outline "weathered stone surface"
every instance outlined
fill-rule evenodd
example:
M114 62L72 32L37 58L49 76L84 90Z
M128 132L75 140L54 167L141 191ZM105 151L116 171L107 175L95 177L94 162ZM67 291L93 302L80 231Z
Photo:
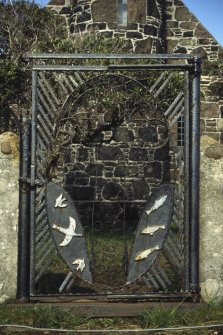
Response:
M158 9L157 4L155 0L147 0L147 14L148 16L152 16L158 19L160 19L160 14Z
M136 44L135 51L137 53L149 53L147 54L151 53L153 39L150 37L147 38L142 40L136 41L135 46Z
M99 147L98 153L99 159L104 160L112 161L116 160L120 160L124 158L124 156L120 148L116 147L106 146L101 146L103 147Z
M119 127L114 131L113 138L114 136L114 141L118 142L122 142L126 143L131 142L134 140L134 136L133 131L123 127Z
M137 32L127 32L126 37L130 39L142 39L143 35L141 33Z
M138 1L132 0L128 0L128 22L131 23L145 23L146 21L146 0L136 0Z
M152 163L148 163L144 169L144 171L145 177L146 177L152 180L161 180L162 176L162 164L159 162L150 162Z
M18 218L18 186L19 166L18 155L19 157L18 146L18 137L12 133L4 133L0 135L0 147L4 147L4 143L8 143L11 149L10 154L5 154L0 150L0 193L1 197L0 212L0 303L1 303L10 298L15 298L16 293L17 271L17 248L18 244L17 240Z
M150 188L148 184L145 180L136 180L134 181L133 182L133 188L134 196L135 200L140 200L149 199L150 192Z
M176 40L171 40L167 41L167 53L173 53L173 52L176 47L178 43L178 40L174 39Z
M179 28L187 30L191 30L195 29L196 25L196 23L194 22L182 21L184 22L180 22L179 24Z
M111 0L107 1L101 0L93 0L91 6L91 8L92 18L94 22L109 22L107 23L117 22L118 12L118 1L116 0Z
M121 185L117 183L112 182L108 182L104 187L102 191L102 195L105 200L120 200L124 199L124 191Z
M219 105L215 103L210 103L202 102L201 105L201 117L204 118L218 118L219 116Z
M201 136L201 157L200 180L200 277L202 293L202 296L205 301L209 301L216 298L222 301L223 297L223 274L222 270L223 266L223 251L222 247L223 233L222 218L223 214L222 197L223 173L222 167L223 165L223 158L216 160L207 157L205 153L208 147L218 144L215 140L207 136Z
M211 35L201 23L199 23L195 31L195 35L198 39L199 37L206 38L210 38L211 36Z
M214 144L207 148L205 152L205 156L209 158L212 158L216 160L216 159L220 159L223 158L223 145L219 143L215 143L217 144Z
M208 87L212 94L213 95L218 98L222 99L223 97L223 81L214 81L216 82L212 82Z
M196 47L198 48L194 48L191 52L192 55L195 55L203 59L206 59L207 57L207 53L204 49L203 47Z
M84 11L77 17L77 23L80 23L85 22L91 20L91 16L88 12Z
M183 7L177 7L176 10L175 15L175 19L179 21L190 21L191 17L191 13L189 11L186 7L182 6Z
M157 36L158 31L157 28L152 25L145 25L144 30L144 32L146 35Z

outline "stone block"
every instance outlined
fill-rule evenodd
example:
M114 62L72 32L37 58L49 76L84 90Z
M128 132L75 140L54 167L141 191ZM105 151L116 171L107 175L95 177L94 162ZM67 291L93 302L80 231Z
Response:
M132 148L130 149L129 160L132 161L147 161L148 159L148 151L147 149L137 148Z
M106 200L123 200L124 198L124 191L121 185L117 183L113 182L109 182L103 187L102 194L103 198Z
M142 23L142 24L146 22L146 0L136 0L138 1L132 0L128 0L128 22L131 23Z
M91 20L91 16L88 12L84 11L79 15L78 15L77 19L77 23L81 23Z
M102 176L103 170L103 165L101 164L91 163L86 167L85 172L90 176Z
M223 145L220 143L216 143L212 145L205 150L205 156L209 158L212 158L216 160L216 159L220 159L223 158Z
M178 44L178 40L176 39L170 39L172 40L168 40L167 43L167 53L173 53L174 50Z
M162 178L162 163L160 162L151 162L146 165L144 169L144 173L145 177L151 180L161 180Z
M133 142L134 140L134 135L133 131L123 127L119 127L114 130L113 137L114 141L119 142L125 142L123 143Z
M98 160L102 160L113 161L123 160L124 158L124 156L120 148L113 146L100 146L98 150Z
M169 28L178 28L179 22L178 21L168 20L166 22L166 27Z
M150 192L150 188L147 182L143 179L141 180L137 180L133 181L133 192L135 200L148 200L149 198Z
M148 37L148 38L137 41L136 40L135 47L135 52L138 53L146 53L150 54L151 52L153 39L150 37Z
M195 28L197 24L194 22L183 21L179 23L179 27L182 29L188 30L192 30L195 29Z
M175 19L178 21L190 21L191 19L191 14L188 9L184 6L180 7L177 7L176 10L175 15Z
M152 25L148 25L148 24L144 26L144 34L153 36L157 36L158 32L157 28Z
M103 0L93 0L91 4L91 10L93 22L105 22L110 23L117 22L118 14L118 0L111 0L107 1Z
M94 200L95 196L95 189L94 187L86 186L85 187L81 186L74 186L76 187L72 187L71 194L72 194L72 198L78 201L79 200Z
M160 19L160 14L159 9L158 9L156 0L147 0L147 15L150 16L154 17L158 19Z
M191 54L199 57L203 59L207 59L207 53L203 47L196 47L198 48L194 48L191 52Z
M127 38L132 39L142 39L143 36L142 33L136 32L127 32L126 35Z
M197 26L197 27L195 31L195 35L198 39L199 37L206 38L212 38L211 34L207 31L205 27L200 23Z
M219 116L220 111L219 110L219 105L215 103L210 103L202 102L201 105L201 117L204 118L218 118Z

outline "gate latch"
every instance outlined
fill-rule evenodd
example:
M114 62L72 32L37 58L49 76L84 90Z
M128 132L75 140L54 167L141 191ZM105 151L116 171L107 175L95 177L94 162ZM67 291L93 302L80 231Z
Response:
M44 180L35 179L34 181L32 180L31 179L31 178L24 177L20 177L19 180L20 181L23 183L28 184L32 187L41 187L47 182Z

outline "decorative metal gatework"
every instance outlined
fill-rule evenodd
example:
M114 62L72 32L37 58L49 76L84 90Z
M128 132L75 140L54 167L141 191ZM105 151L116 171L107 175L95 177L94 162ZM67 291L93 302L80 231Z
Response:
M60 295L117 298L152 299L190 297L199 292L198 260L199 140L199 59L186 55L43 55L26 55L37 63L33 67L33 96L31 128L24 124L22 137L23 143L21 171L20 204L20 235L18 297L36 299L41 296Z

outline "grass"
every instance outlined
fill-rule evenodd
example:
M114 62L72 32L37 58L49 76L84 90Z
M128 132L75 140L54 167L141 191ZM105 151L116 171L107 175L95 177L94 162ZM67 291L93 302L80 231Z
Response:
M169 308L161 304L159 308L149 308L143 311L142 315L137 318L88 318L81 316L75 315L71 312L51 305L46 306L34 305L36 306L12 308L8 304L0 305L0 324L13 324L31 326L39 328L62 329L114 329L157 328L181 326L202 325L214 324L219 323L223 323L223 304L218 304L213 302L206 305L195 305L195 308L191 309L183 307L179 304L177 307ZM203 333L200 329L199 334L213 334L213 332L205 330ZM193 334L196 332L184 331L184 334ZM173 334L168 331L167 335ZM9 334L15 334L15 332L11 333L7 332ZM1 329L0 334L2 334Z

